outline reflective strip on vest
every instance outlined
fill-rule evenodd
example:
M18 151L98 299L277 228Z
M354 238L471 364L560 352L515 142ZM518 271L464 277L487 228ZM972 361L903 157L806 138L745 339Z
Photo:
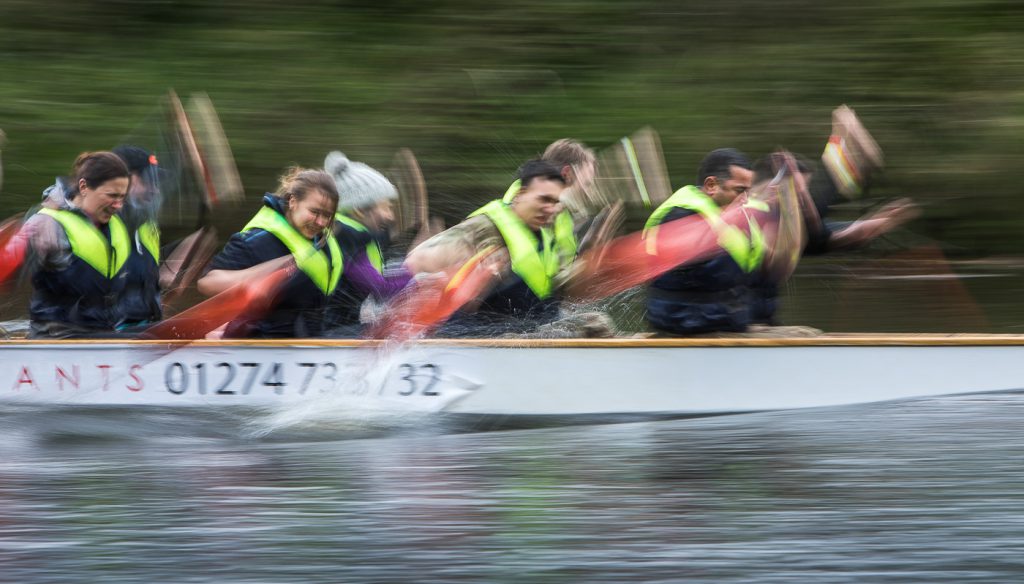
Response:
M378 241L371 236L370 241L366 246L366 252L371 265L375 268L378 273L383 274L383 254ZM343 224L363 233L369 233L369 229L357 220L341 213L336 213L336 220Z
M131 253L131 244L127 229L122 220L117 216L112 216L109 223L110 240L88 219L72 211L43 208L38 213L52 217L62 226L69 240L72 253L108 279L112 279L118 274Z
M763 261L765 253L765 240L764 235L756 221L748 216L749 237L738 228L721 220L721 210L713 200L695 186L690 185L678 190L668 199L657 208L648 220L643 231L647 252L654 256L657 252L657 238L658 228L665 217L674 209L681 208L696 212L708 223L717 235L719 246L726 251L743 271L749 273L758 268ZM752 201L746 207L763 210L764 202Z
M554 238L550 229L541 228L543 251L538 251L538 241L536 235L511 209L508 205L496 199L479 210L490 219L498 229L509 251L512 271L522 279L538 298L544 299L552 294L552 278L559 270L558 255L553 248Z
M297 265L326 296L334 292L343 271L343 260L340 248L332 233L327 236L327 245L330 251L330 257L321 249L317 249L309 239L307 239L290 225L282 214L265 205L242 230L242 234L254 228L262 229L274 235L288 248Z
M158 227L154 221L148 221L141 225L136 232L136 236L143 247L148 250L155 263L159 265L160 259L160 232Z

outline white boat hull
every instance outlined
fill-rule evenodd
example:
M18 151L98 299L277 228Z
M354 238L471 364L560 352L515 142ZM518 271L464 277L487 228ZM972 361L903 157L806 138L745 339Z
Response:
M677 340L428 341L396 347L362 341L240 341L181 343L70 341L11 341L0 343L0 403L222 407L227 406L273 407L278 404L317 404L319 400L345 400L394 412L434 412L510 416L644 415L692 415L829 406L951 394L1024 389L1024 338L1015 336L911 336L863 335L799 339Z

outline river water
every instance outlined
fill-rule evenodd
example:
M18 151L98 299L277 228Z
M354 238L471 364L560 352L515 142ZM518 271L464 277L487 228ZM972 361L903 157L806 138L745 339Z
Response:
M926 399L870 405L636 423L468 432L429 418L389 422L352 418L269 432L259 431L260 417L238 414L212 416L170 411L21 409L0 415L0 582L678 582L1016 582L1024 577L1024 479L1024 393Z

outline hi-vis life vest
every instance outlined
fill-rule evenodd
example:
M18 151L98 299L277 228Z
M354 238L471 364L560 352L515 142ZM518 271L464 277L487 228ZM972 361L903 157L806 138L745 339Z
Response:
M340 279L343 269L343 260L340 247L333 235L327 235L327 245L330 252L329 258L323 249L318 249L307 239L290 225L282 214L265 205L242 230L242 234L256 228L262 229L274 235L289 249L299 268L326 296L333 293Z
M721 217L721 209L712 199L692 184L678 190L655 210L645 225L643 235L646 241L647 252L654 256L657 252L657 236L659 226L664 218L675 208L681 208L696 212L709 224L718 237L718 244L736 263L744 272L749 273L761 266L765 255L765 240L764 235L754 218L747 217L750 233L749 237L740 229L725 222ZM768 205L758 200L749 200L743 207L761 211L768 211Z
M371 265L375 268L378 273L383 274L383 253L377 240L371 237L366 246L366 252ZM359 232L365 233L369 233L368 228L355 219L341 213L337 213L335 217L337 221Z
M576 259L578 248L578 244L575 234L575 225L571 214L568 210L564 210L556 216L550 231L554 242L554 247L560 267L566 267ZM521 189L521 181L517 180L512 183L503 196L500 202L509 205ZM469 215L469 217L484 214L484 210L492 204L500 201L492 201Z
M559 270L559 258L554 246L554 238L551 229L541 228L541 239L539 243L535 234L509 206L500 200L495 200L482 207L476 214L484 214L493 222L498 229L509 251L512 271L520 277L537 297L543 300L552 294L552 278ZM541 250L537 249L541 242Z
M154 221L147 221L138 228L135 235L137 245L139 244L146 249L153 260L158 266L160 261L160 232L158 227Z
M73 254L101 274L104 278L113 279L120 272L131 252L130 241L126 226L118 216L112 216L109 223L110 240L88 219L72 211L43 208L38 213L52 217L61 224L69 240Z

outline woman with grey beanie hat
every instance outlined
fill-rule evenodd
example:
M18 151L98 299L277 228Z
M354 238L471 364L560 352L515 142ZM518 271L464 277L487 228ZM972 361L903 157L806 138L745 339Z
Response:
M411 273L403 267L385 274L384 255L388 242L388 228L394 220L393 203L398 197L397 189L384 175L364 163L352 161L339 151L333 151L325 158L324 169L334 180L340 197L334 230L345 257L345 277L328 304L326 328L333 329L335 335L357 334L359 330L361 305L371 295L380 300L389 298L406 286L412 278Z

